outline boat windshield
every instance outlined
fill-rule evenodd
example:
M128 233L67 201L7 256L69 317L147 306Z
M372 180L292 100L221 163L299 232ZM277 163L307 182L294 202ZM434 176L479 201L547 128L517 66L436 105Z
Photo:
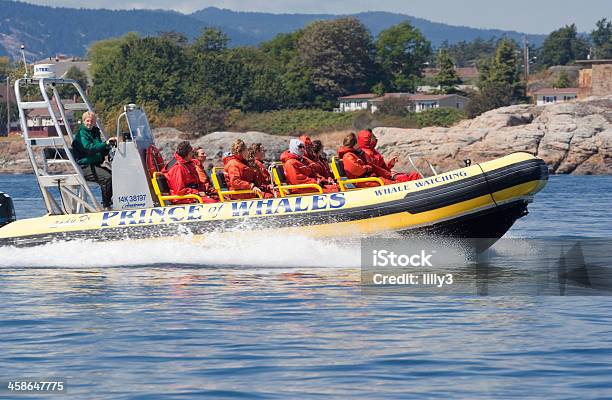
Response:
M148 120L144 111L140 109L127 110L126 116L131 133L132 136L135 141L140 141L153 142L153 139Z

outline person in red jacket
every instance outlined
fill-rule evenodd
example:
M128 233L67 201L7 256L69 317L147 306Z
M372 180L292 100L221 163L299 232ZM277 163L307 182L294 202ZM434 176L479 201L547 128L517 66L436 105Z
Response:
M342 161L347 178L352 179L376 176L381 178L385 184L391 184L395 181L386 178L378 176L373 171L373 167L365 162L364 159L365 156L360 148L354 148L357 143L357 138L354 133L350 133L343 139L343 145L338 149L338 154ZM356 187L363 188L379 186L377 182L362 182L354 184Z
M324 146L320 140L313 140L312 143L312 149L314 156L314 160L326 173L322 175L329 178L333 177L333 175L326 155L324 151Z
M405 173L397 173L392 170L397 161L397 157L392 158L387 164L382 156L375 148L377 143L377 139L370 128L366 130L360 130L358 137L358 142L359 148L364 152L364 160L367 164L371 165L373 169L373 173L380 177L398 182L403 182L421 179L421 175L415 172Z
M330 182L330 179L320 175L311 168L312 163L309 163L305 156L305 145L299 139L291 139L289 149L281 154L281 160L287 180L290 185L307 184L317 184L321 186L324 193L338 192L338 187ZM290 190L292 194L300 193L315 193L317 189L307 188Z
M249 163L252 167L256 169L257 175L257 186L267 188L267 191L271 191L270 188L271 182L270 175L266 167L263 162L265 158L265 149L261 143L253 143L249 148Z
M248 193L230 196L233 200L240 199L247 199L256 198L258 194L266 198L273 197L271 193L265 191L264 188L257 186L257 171L247 164L248 150L246 145L241 139L237 139L232 145L231 156L224 158L224 171L227 183L230 190L253 190L253 194Z
M172 195L178 195L195 194L200 195L205 203L213 203L217 201L206 194L205 188L201 183L199 179L197 170L192 158L193 149L188 141L183 141L178 144L174 157L176 161L169 169L166 173L167 182ZM183 200L174 200L173 203L178 204L193 202L195 200L189 199Z
M310 137L306 135L302 135L298 138L305 146L305 150L303 158L305 163L319 175L325 178L331 178L331 171L330 171L319 163L317 161L317 157L313 150L313 143Z
M194 162L200 183L208 197L212 198L218 201L218 195L210 179L205 170L205 163L207 159L207 155L205 151L202 147L195 148L195 157L191 160Z

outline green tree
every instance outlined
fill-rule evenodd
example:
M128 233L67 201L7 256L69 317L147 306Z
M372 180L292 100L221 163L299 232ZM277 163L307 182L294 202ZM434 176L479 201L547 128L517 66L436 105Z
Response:
M183 33L175 31L163 31L158 33L158 37L175 43L176 44L180 46L186 46L188 42L188 37Z
M83 90L86 92L89 86L88 78L85 72L84 72L75 66L69 68L64 77L67 79L71 79L77 81ZM77 90L72 86L62 86L59 90L60 96L63 98L69 98L78 94Z
M202 31L200 36L195 39L191 46L195 51L204 53L209 52L218 52L222 51L226 49L230 41L228 36L222 30L215 28L207 28Z
M114 108L128 102L145 103L157 106L162 113L185 105L185 87L189 83L184 79L187 72L187 63L184 50L172 40L162 37L149 37L145 38L131 38L119 42L116 48L117 42L108 44L102 49L114 57L99 59L99 52L92 61L92 68L94 72L94 85L92 89L92 98L102 104L105 109Z
M521 79L521 73L519 51L517 44L513 41L509 39L505 39L499 42L495 55L492 59L482 65L481 70L480 82L479 86L481 89L491 84L500 84L507 85L510 89L510 98L516 101L523 99L525 94L525 86Z
M408 22L403 22L380 32L376 44L376 58L381 67L387 81L391 89L397 91L415 91L417 79L422 75L422 71L424 64L431 55L431 46L429 41L423 36L419 30L415 28Z
M269 41L261 44L260 48L265 56L268 64L274 64L275 69L281 74L281 78L285 93L285 106L299 108L310 107L315 104L316 94L314 83L311 78L312 74L310 69L303 63L299 55L298 47L298 43L303 34L303 30L298 30L291 33L283 33L279 34Z
M298 52L302 63L309 71L317 93L333 102L339 96L360 91L367 89L372 70L373 60L373 47L371 34L364 25L355 18L349 17L328 21L319 21L312 23L306 27L298 42Z
M595 58L600 59L608 59L612 58L612 20L608 21L604 18L596 22L596 29L591 32L591 38L595 47Z
M497 45L498 39L493 37L485 41L483 38L477 38L469 42L465 41L461 41L450 45L445 41L440 47L447 49L450 57L453 59L458 67L466 67L479 64L485 60L494 56Z
M511 95L512 89L511 85L503 82L491 82L485 86L481 87L479 91L470 95L470 100L466 106L466 112L469 118L473 118L487 111L512 104L513 100Z
M447 49L440 49L438 55L436 64L439 70L438 74L436 76L436 81L443 93L453 93L457 91L456 86L461 84L461 80L458 76L452 59L450 57Z
M545 40L542 47L541 58L542 63L547 66L560 65L566 65L578 59L584 59L588 53L589 44L586 41L578 37L577 30L575 24L571 24L563 27L550 33L550 34Z
M480 65L479 91L470 95L470 101L465 109L469 117L473 117L492 109L507 106L516 103L525 99L525 85L521 78L520 63L518 47L514 41L507 39L503 39L499 43L496 50L495 56Z

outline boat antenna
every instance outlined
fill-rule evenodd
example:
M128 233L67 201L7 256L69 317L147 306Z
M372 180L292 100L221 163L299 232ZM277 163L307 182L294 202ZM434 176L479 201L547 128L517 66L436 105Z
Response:
M28 71L27 64L25 56L25 45L22 44L20 47L23 61L25 73L24 71L24 78L28 79Z

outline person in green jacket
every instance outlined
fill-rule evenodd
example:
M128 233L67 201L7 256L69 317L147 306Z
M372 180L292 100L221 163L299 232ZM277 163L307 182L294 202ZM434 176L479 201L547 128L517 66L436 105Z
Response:
M85 112L82 117L83 122L75 136L72 145L72 152L75 159L82 169L83 175L87 181L95 182L100 185L102 194L102 204L105 209L110 209L112 204L112 174L110 169L102 166L105 158L108 155L110 147L116 145L116 138L111 138L106 141L102 139L100 130L96 125L96 115L92 112Z

